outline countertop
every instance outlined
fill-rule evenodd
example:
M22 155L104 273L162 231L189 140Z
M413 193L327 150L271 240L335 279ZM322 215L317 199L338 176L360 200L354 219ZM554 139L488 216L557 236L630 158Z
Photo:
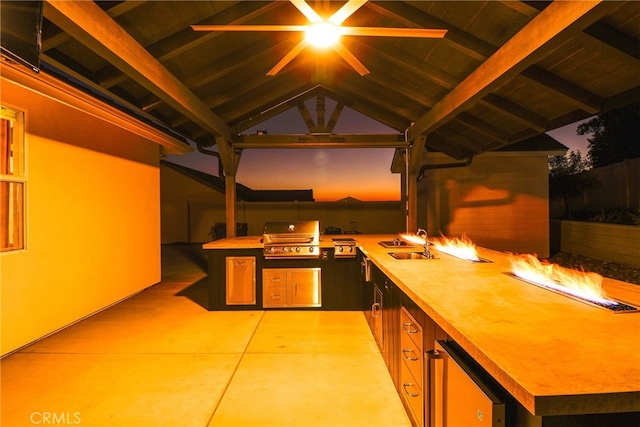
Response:
M225 238L203 244L203 249L263 249L262 236L241 236L243 237ZM357 234L350 235L343 234L339 235L321 235L319 244L321 248L326 248L333 247L333 239L341 239L352 238L356 240L363 235Z
M533 415L562 415L594 413L640 411L640 312L619 314L569 298L524 282L506 274L510 271L509 254L478 247L481 256L492 263L473 263L433 251L438 258L430 260L396 260L387 253L411 249L384 248L377 242L393 239L393 235L364 235L342 236L355 238L360 249L407 295ZM640 286L605 278L603 287L609 297L640 306ZM215 241L204 245L204 249L261 248L260 237L249 236ZM323 236L321 245L332 245L331 236Z

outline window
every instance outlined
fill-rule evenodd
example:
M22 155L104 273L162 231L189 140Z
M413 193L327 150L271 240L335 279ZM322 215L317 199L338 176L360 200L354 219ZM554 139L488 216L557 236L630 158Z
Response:
M0 251L7 251L25 249L25 234L24 230L25 216L25 187L26 183L24 159L24 116L21 112L2 106L0 120Z

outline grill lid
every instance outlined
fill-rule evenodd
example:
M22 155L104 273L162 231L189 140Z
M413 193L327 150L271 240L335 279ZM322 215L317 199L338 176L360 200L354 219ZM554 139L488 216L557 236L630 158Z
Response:
M298 220L294 221L269 221L265 223L263 234L263 240L265 245L273 244L286 243L315 244L319 243L319 221L315 220Z

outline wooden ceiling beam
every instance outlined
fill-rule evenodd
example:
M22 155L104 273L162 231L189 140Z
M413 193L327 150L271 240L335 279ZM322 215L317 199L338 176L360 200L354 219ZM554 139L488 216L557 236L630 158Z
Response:
M423 79L436 84L447 90L453 89L460 81L458 78L413 56L398 49L390 41L376 40L372 40L365 44L354 37L350 41L350 45L356 46L360 50L368 52L369 56L380 58L387 61L400 69L410 72Z
M505 6L520 14L524 15L530 18L537 16L541 9L534 6L523 1L505 0L500 0L500 3Z
M259 90L251 91L237 97L224 104L217 106L216 110L220 112L222 118L228 123L237 123L245 119L256 115L283 101L287 100L310 88L308 80L291 72L289 78L284 78L284 75L277 79L269 79L267 83L261 86ZM286 84L281 83L286 80Z
M253 127L262 122L294 107L299 103L320 95L328 97L338 102L331 119L329 121L328 126L335 127L335 122L331 126L331 122L338 109L341 111L344 105L351 105L352 102L344 97L333 92L322 86L318 85L311 89L304 91L290 99L283 101L253 117L248 118L237 124L235 128L238 134L249 128ZM338 111L338 116L341 114ZM335 120L338 120L336 115Z
M336 86L335 82L328 87L333 91L338 92L346 95L351 101L349 107L356 111L385 125L402 132L407 128L410 123L411 119L401 115L396 111L387 106L383 106L373 103L362 97L360 92L352 91L348 85L341 87Z
M162 64L204 43L221 35L221 32L196 32L190 26L145 48ZM236 25L246 23L265 13L269 12L281 6L282 2L240 2L213 16L194 24L201 25L230 24ZM107 88L111 87L129 78L114 67L110 67L103 72L103 77L100 84ZM127 1L122 4L135 3Z
M455 120L461 123L477 132L481 133L490 138L503 143L509 142L510 138L509 134L501 129L486 122L468 113L464 112L456 116Z
M358 77L347 79L343 79L334 83L344 91L348 90L352 93L358 93L360 99L386 112L393 111L397 114L410 118L406 121L409 123L412 117L415 117L415 111L426 111L427 107L417 103L410 98L403 95L399 98L396 96L392 97L388 96L392 93L390 90L384 91L376 90L376 88L365 83Z
M377 72L373 72L367 76L367 83L378 87L380 91L385 89L399 94L405 97L412 102L420 104L423 108L427 109L436 104L437 100L434 98L425 94L420 89L410 85L403 80L397 80L393 74L386 74L381 70ZM371 67L372 72L376 67Z
M338 102L335 107L330 118L326 125L325 130L327 133L331 133L335 127L336 124L342 112L345 105L339 102Z
M430 151L440 152L445 154L456 160L460 160L466 158L474 153L475 151L464 147L460 142L449 137L445 137L441 134L436 135L431 135L427 138L423 137L422 145L431 149ZM420 158L414 161L421 163L423 158L420 155ZM419 171L418 167L415 172ZM412 161L410 156L410 162Z
M298 109L301 114L304 121L310 133L318 133L318 126L314 121L309 111L304 103L300 102L297 106Z
M265 77L271 66L267 65L271 61L277 61L277 59L287 54L297 43L295 40L287 39L283 42L274 45L272 39L264 38L258 42L243 48L211 64L197 73L190 76L186 76L183 80L186 86L192 89L196 89L214 81L222 79L234 75L237 79L237 73L244 70L251 70L250 74Z
M603 22L599 21L584 29L584 32L595 39L600 41L633 59L640 60L640 41L619 31Z
M518 104L491 92L478 101L480 103L494 110L509 116L524 125L540 133L545 132L547 129L548 120L545 118L525 108Z
M122 28L93 2L64 0L50 0L45 3L45 16L52 22L130 76L139 84L197 123L214 137L223 137L225 141L231 141L231 129L191 92L173 75L157 61ZM218 148L225 171L230 175L235 175L235 156L229 144L219 144Z
M482 143L467 136L459 134L453 134L442 128L428 136L429 140L427 141L427 145L434 140L445 142L449 146L454 147L459 147L458 149L460 153L468 151L475 152L482 152L483 148Z
M415 27L424 28L444 29L448 30L443 42L449 45L458 51L466 55L479 61L483 61L495 52L497 48L481 39L473 36L452 26L447 23L403 2L395 1L388 1L380 5L369 2L364 6L382 15L390 17L396 20L404 21L408 25Z
M603 104L603 107L600 113L606 112L621 108L636 102L640 102L640 86L636 86L628 90L610 97L605 100Z
M191 90L197 89L214 81L226 78L233 74L233 80L238 81L242 74L247 75L252 77L256 74L254 70L263 68L268 69L268 67L262 67L261 64L270 57L275 56L284 55L289 48L294 45L285 42L272 46L268 40L264 40L240 52L228 56L193 75L181 79L184 85ZM154 96L147 96L141 102L146 112L161 105ZM258 80L263 82L267 79L265 70L265 75L258 74L258 78L253 78L253 80ZM205 101L208 106L213 106Z
M502 146L506 146L532 138L539 135L540 134L531 129L523 129L515 134L511 135L510 141L507 143Z
M444 125L462 111L487 94L537 61L544 50L552 49L593 23L617 5L611 5L606 2L594 2L553 2L534 18L436 105L424 115L408 130L410 140L415 140L410 170L417 171L419 167L420 157L425 139L421 137Z
M602 99L596 95L552 73L537 66L530 66L522 71L521 75L532 81L553 91L567 102L592 114L597 113L602 106Z
M274 104L278 105L294 97L308 89L308 81L294 74L288 78L285 77L286 73L282 73L281 80L268 79L268 83L264 85L258 90L248 91L245 95L230 99L226 103L218 105L215 109L222 112L221 116L229 125L232 129L233 139L242 131L236 127L252 117L260 117L263 121L270 117L274 117L277 113L271 111ZM218 99L214 96L208 99L205 99L205 103L214 103ZM278 112L282 112L292 108L292 106L288 106ZM260 122L253 122L249 126L244 128L252 127ZM199 137L201 133L195 133L194 137ZM261 93L262 95L256 97L255 93ZM286 85L280 82L287 81Z
M202 100L207 107L214 111L219 110L233 110L238 114L242 115L242 109L247 110L247 114L250 116L250 107L256 98L255 93L264 92L268 93L278 87L278 81L282 87L291 89L289 86L281 83L289 76L294 80L299 88L301 87L301 78L295 73L302 66L298 65L281 72L278 76L270 77L259 75L249 80L237 79L237 83L232 86L227 85L224 91L216 93ZM181 116L171 123L177 124L188 122L188 118ZM234 122L237 122L243 119L239 119ZM305 86L301 91L307 88Z
M110 17L115 18L129 12L134 9L146 3L146 0L141 0L137 1L127 1L119 3L105 11ZM69 34L63 31L53 36L43 40L41 50L43 53L60 45L72 39Z
M325 132L325 113L326 107L325 100L324 96L317 96L316 99L316 117L317 115L316 124L316 132Z
M407 146L403 134L379 134L375 135L361 134L333 134L311 135L293 135L289 134L281 135L264 134L260 135L252 134L246 134L240 136L238 140L233 143L233 147L238 149L257 148L271 149L280 148L395 148L402 148Z
M345 71L344 75L333 83L342 91L350 93L352 98L357 93L358 99L366 102L388 113L392 111L406 117L411 117L415 115L415 111L425 111L428 107L415 100L411 94L407 94L397 91L393 85L388 85L380 86L369 74L365 79L359 76L340 59L336 59L330 63L333 68L337 70L341 69ZM381 90L386 87L386 91Z

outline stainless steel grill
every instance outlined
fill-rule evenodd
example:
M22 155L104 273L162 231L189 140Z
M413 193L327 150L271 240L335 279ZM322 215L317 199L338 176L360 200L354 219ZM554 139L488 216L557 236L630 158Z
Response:
M297 221L272 221L266 222L263 231L264 255L266 259L280 259L289 258L293 259L310 258L318 258L320 253L319 242L319 221L315 220Z

